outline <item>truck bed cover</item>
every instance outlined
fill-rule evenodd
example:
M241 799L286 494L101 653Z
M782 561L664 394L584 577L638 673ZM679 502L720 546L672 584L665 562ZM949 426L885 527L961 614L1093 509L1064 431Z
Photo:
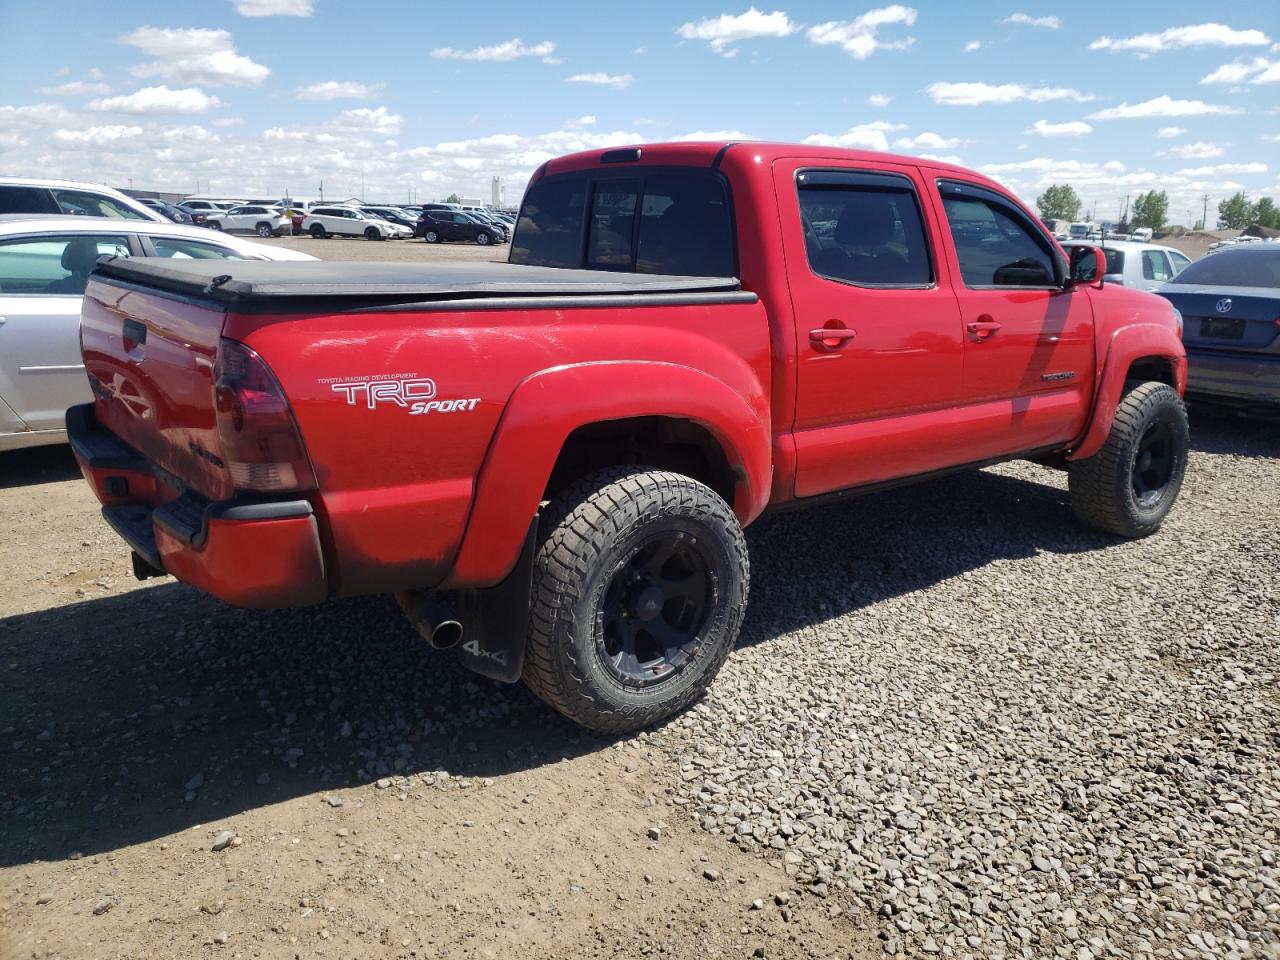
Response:
M120 257L100 260L94 274L105 279L219 303L232 308L274 307L334 299L371 305L490 298L570 298L649 294L710 295L709 299L756 299L741 290L738 278L674 276L532 266L497 262L479 263L398 263L386 262L182 260Z

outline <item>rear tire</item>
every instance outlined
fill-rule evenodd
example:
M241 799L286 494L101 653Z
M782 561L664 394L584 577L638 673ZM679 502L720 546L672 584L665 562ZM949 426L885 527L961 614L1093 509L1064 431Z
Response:
M310 234L315 239L325 239L327 235L326 231L323 225L319 224L313 224L310 228Z
M1158 530L1176 500L1183 480L1189 454L1189 427L1183 401L1172 387L1160 382L1144 382L1132 386L1118 405L1108 437L1100 451L1088 459L1071 462L1067 471L1072 511L1081 522L1095 529L1126 538L1142 538Z
M270 224L266 223L259 223L255 228L258 236L262 238L269 238L273 236L274 232Z
M440 237L437 231L429 230L424 233L423 238L426 243L434 244L440 242Z
M747 601L749 568L745 539L733 511L712 489L683 475L637 466L607 468L584 478L555 497L544 515L534 569L523 681L538 697L567 717L594 731L617 733L638 729L677 714L701 697L734 646Z

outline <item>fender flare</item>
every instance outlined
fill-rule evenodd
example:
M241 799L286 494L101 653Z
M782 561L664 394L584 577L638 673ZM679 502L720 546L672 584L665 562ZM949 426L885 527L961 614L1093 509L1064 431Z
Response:
M735 477L734 512L744 526L760 514L767 503L771 486L769 395L759 383L752 383L749 395L700 370L664 362L638 361L603 361L552 368L529 377L517 387L505 409L480 470L469 520L452 570L440 588L484 587L499 583L515 565L524 537L540 506L546 485L563 445L573 431L588 424L638 417L661 416L691 421L707 429L722 448Z
M1110 431L1116 410L1123 396L1128 370L1135 361L1146 358L1157 358L1170 362L1174 373L1174 385L1180 396L1185 392L1187 368L1185 348L1176 332L1168 326L1154 323L1143 323L1123 326L1114 332L1109 342L1104 362L1095 387L1095 399L1088 426L1082 438L1068 456L1069 460L1086 459L1096 454L1103 446Z

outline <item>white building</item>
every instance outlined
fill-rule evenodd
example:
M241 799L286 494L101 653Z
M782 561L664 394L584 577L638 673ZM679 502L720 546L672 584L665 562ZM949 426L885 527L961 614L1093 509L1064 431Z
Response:
M505 184L500 176L493 176L491 186L491 206L501 208L506 206Z

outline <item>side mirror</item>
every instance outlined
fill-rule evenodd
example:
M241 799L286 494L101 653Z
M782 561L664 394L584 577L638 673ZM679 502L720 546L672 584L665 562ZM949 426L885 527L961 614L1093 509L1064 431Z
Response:
M1099 290L1103 288L1106 260L1105 251L1099 246L1072 246L1069 264L1068 279L1066 285L1068 289L1074 286L1083 285L1092 286Z

